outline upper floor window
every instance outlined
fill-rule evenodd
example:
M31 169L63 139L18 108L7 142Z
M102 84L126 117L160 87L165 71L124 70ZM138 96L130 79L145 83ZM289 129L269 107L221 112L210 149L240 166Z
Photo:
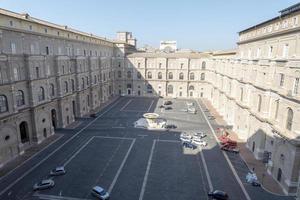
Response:
M55 96L55 89L53 84L50 84L49 90L50 92L50 96L53 97Z
M201 73L201 80L205 80L205 73Z
M45 33L48 33L46 32L48 31L46 27L44 30Z
M43 87L40 87L39 89L38 96L38 100L41 101L45 100L45 92Z
M168 79L173 79L173 73L171 72L169 72L168 77Z
M68 93L68 82L66 80L64 83L64 92L67 93Z
M204 60L202 63L202 70L205 70L206 68L206 62Z
M152 79L152 72L149 71L147 74L147 78L150 79Z
M46 55L49 55L50 51L49 53L49 47L47 46L45 47Z
M85 87L85 81L83 77L82 78L82 82L81 80L82 84L81 82L81 88L84 89Z
M36 69L36 78L40 78L40 72L39 67L34 68Z
M158 79L162 79L162 72L158 72Z
M243 88L240 88L240 100L242 103L243 99Z
M282 86L284 85L284 74L282 73L280 73L280 81L279 85Z
M118 62L118 67L121 67L121 62Z
M8 106L7 99L5 95L0 95L0 113L7 112L8 110Z
M184 64L182 62L180 65L181 70L182 69L183 69Z
M132 76L132 75L131 71L128 71L127 74L127 78L131 78Z
M261 49L259 48L257 49L257 53L256 57L259 58L261 53Z
M262 97L261 95L258 95L258 104L257 111L260 112L261 111Z
M181 72L179 75L179 79L182 80L184 79L184 74Z
M24 92L22 90L18 90L16 93L16 102L18 107L24 105L25 105L25 103Z
M94 84L98 83L97 82L97 77L98 76L94 75Z
M140 68L140 65L142 64L138 63L138 68Z
M71 81L72 92L76 91L75 90L75 82L72 78Z
M292 130L293 120L293 114L294 116L293 111L291 108L288 108L287 114L286 129L290 130L291 131Z
M289 53L289 45L287 44L286 43L283 47L283 53L282 54L283 58L287 58Z
M195 78L195 76L193 72L191 73L190 74L190 80L194 80Z
M10 23L10 26L13 26L13 21L8 22Z
M118 71L118 78L122 78L122 72L120 71Z
M89 85L89 77L86 77L86 83L88 87Z
M275 113L274 118L277 119L278 118L279 106L279 99L275 101L275 105L276 103L275 108Z
M141 73L139 72L137 72L137 78L140 79L141 79Z
M299 84L299 78L295 78L294 86L293 91L294 94L298 94Z
M269 49L268 53L268 57L271 58L273 55L273 46L270 46Z
M11 52L12 54L16 54L16 44L15 43L11 43Z
M159 69L161 69L162 65L162 63L159 63Z

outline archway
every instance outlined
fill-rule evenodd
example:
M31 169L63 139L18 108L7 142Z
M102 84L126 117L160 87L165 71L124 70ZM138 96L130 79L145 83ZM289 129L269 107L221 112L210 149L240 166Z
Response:
M57 126L56 122L57 124L57 119L56 110L54 109L51 110L51 115L52 125L54 128L55 130Z
M29 141L28 125L27 122L24 121L20 123L19 127L21 139L21 143L25 143Z

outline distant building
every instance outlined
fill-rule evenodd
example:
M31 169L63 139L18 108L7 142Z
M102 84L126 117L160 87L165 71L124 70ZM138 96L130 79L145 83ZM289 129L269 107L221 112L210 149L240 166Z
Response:
M173 52L177 50L177 41L161 41L160 44L160 48L158 48L162 51L171 52Z

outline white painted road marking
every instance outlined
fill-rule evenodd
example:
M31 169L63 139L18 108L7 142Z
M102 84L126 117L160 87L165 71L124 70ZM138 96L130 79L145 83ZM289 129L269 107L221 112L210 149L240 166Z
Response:
M48 195L42 194L34 194L33 196L40 198L38 199L49 200L90 200L85 198L84 199L80 198L69 197L63 196Z
M120 110L121 111L122 111L129 105L132 100L131 98Z
M147 108L147 112L149 112L154 102L154 100L152 100L150 105L148 109Z
M144 196L146 186L147 182L150 169L152 161L153 153L155 148L156 142L156 140L153 140L153 142L150 155L149 158L147 166L146 171L143 182L142 187L139 198L139 200L142 200Z
M201 159L203 164L207 179L209 186L210 191L213 191L213 187L210 176L208 170L206 162L204 156L201 146L200 149L200 153Z
M0 196L2 195L13 186L30 173L34 170L40 165L64 146L71 141L87 128L98 119L104 115L106 113L112 109L118 102L119 104L120 99L113 104L105 111L93 120L90 122L84 127L76 133L70 138L53 151L49 154L43 159L39 162L33 166L28 170L25 173L10 184L3 190L0 192Z
M227 162L235 177L243 192L247 200L251 200L251 199L243 184L238 175L232 164L229 159L227 155L223 150L222 152ZM220 146L220 144L215 132L206 116L205 115L203 110L198 100L197 102L202 113L202 115L203 115L211 130L218 145Z
M133 139L133 140L123 160L113 180L108 190L108 191L110 194L113 189L114 185L115 185L118 178L124 166L129 155L136 140L137 139Z

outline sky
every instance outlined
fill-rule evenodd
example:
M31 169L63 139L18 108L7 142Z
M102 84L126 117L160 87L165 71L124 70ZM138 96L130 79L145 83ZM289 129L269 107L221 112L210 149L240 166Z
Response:
M0 7L9 10L20 13L27 13L31 16L58 24L65 25L86 32L112 39L116 37L116 31L131 31L138 41L138 46L141 47L146 44L155 47L159 47L160 40L176 40L178 48L200 50L198 51L224 50L236 48L236 44L238 37L238 32L249 27L270 19L279 15L278 11L290 6L299 2L299 0L210 0L105 0L0 0Z

